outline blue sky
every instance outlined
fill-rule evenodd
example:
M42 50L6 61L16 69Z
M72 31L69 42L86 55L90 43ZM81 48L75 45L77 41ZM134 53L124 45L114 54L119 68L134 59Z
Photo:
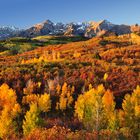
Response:
M53 21L53 22L57 22L61 21L66 23L69 22L76 21L74 22L89 21L93 20L96 21L106 19L114 23L121 24L121 23L128 24L132 24L139 23L140 25L140 0L0 0L0 25L13 25L22 28L26 28L31 26L34 24L42 22L47 19L49 19Z

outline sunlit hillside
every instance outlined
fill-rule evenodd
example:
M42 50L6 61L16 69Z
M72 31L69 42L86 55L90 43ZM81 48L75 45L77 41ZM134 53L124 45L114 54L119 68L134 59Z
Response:
M43 140L59 140L71 139L78 140L82 139L89 140L138 140L140 137L140 69L140 47L139 40L140 36L133 33L119 36L109 36L95 37L91 39L78 36L40 36L33 38L13 38L0 41L0 138L4 139L8 139Z

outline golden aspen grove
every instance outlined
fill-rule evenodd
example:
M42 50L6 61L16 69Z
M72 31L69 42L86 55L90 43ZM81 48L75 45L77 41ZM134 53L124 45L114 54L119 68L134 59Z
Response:
M138 54L140 51L140 46L136 43L131 41L129 37L111 36L105 36L103 37L95 37L91 39L82 39L76 42L71 41L64 44L53 44L46 46L37 46L31 50L25 50L27 44L28 49L32 44L31 40L28 40L28 44L23 42L27 39L17 38L13 38L8 41L12 46L16 39L19 45L25 43L24 44L24 50L16 54L6 54L1 49L0 60L0 138L3 139L17 140L21 139L26 140L63 140L68 139L81 140L79 139L88 140L140 140L140 57ZM35 40L41 40L41 36Z
M140 0L0 0L0 140L140 140Z

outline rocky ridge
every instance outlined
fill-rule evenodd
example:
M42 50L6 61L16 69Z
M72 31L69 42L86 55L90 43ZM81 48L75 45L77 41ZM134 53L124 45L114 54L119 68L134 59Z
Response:
M92 21L90 22L85 22L79 23L73 22L65 24L60 22L58 23L53 23L53 22L49 20L45 20L47 21L31 26L33 27L27 28L29 29L19 30L18 28L14 27L0 27L0 39L4 39L10 37L16 36L25 37L29 37L29 38L38 36L47 35L57 35L76 36L84 36L90 38L94 37L95 36L109 35L112 34L119 35L128 34L134 32L140 33L140 26L136 24L131 26L122 24L123 25L120 25L114 24L106 20L104 20L97 22Z

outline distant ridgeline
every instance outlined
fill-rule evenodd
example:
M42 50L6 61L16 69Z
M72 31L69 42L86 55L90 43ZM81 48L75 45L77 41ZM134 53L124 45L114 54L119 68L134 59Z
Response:
M137 24L131 26L122 24L120 25L114 24L106 20L99 21L97 22L93 21L87 22L80 22L82 23L77 22L73 22L65 24L66 23L53 23L53 22L49 20L45 20L47 21L37 24L36 24L31 27L30 28L21 30L15 27L10 27L12 26L6 27L4 26L0 27L0 40L5 39L12 37L23 37L30 38L34 37L47 35L56 36L80 36L90 38L97 36L111 36L112 34L116 35L120 35L134 33L140 33L140 26Z

